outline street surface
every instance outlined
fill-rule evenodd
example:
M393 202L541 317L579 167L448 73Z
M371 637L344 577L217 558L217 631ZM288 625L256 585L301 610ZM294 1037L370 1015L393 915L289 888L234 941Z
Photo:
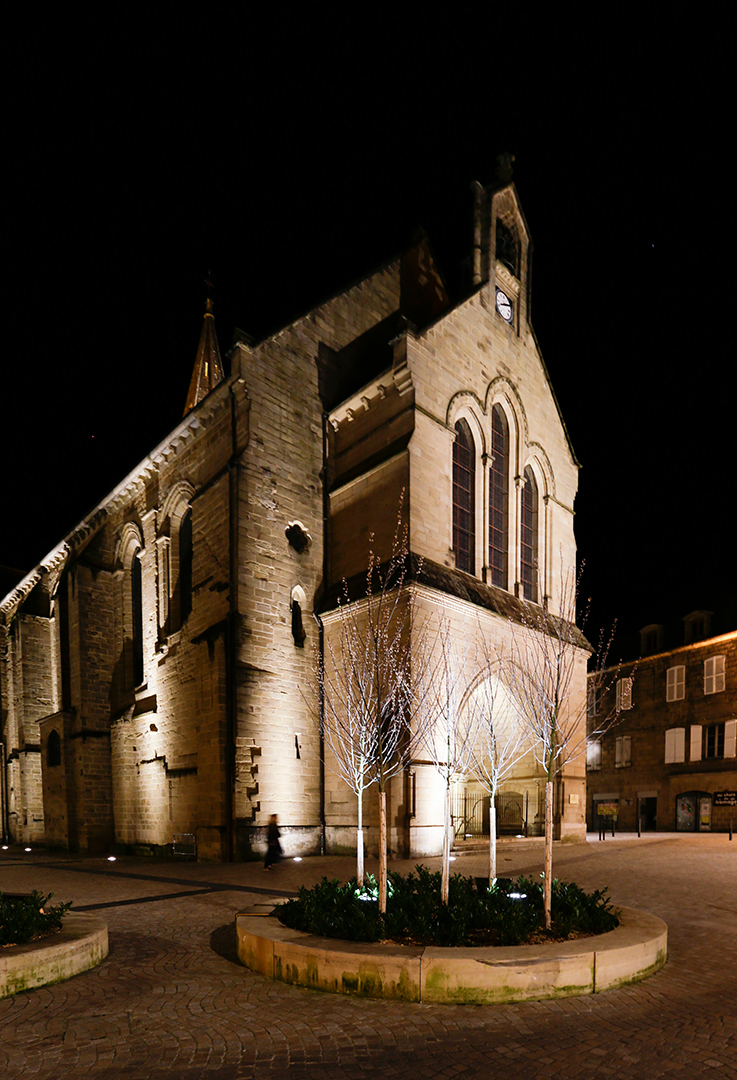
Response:
M642 983L588 997L497 1006L419 1005L336 996L270 982L240 966L235 955L234 913L268 896L288 894L325 876L346 879L355 871L352 859L331 857L286 861L267 875L259 864L222 865L125 858L114 861L13 848L0 854L0 889L9 892L39 890L101 916L109 926L110 956L97 968L67 981L0 1001L0 1079L108 1078L112 1080L264 1080L275 1077L303 1080L374 1077L597 1078L652 1080L659 1077L737 1079L737 843L724 834L649 834L555 846L554 874L590 889L608 886L614 902L651 911L668 922L670 960L662 971ZM541 840L500 843L500 874L539 873L543 865ZM454 864L453 871L482 875L486 870L482 853L463 853ZM390 869L411 870L413 862L394 862Z

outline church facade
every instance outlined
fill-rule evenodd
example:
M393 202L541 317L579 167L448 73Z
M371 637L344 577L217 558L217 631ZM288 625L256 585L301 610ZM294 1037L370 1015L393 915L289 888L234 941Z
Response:
M335 596L341 580L365 575L369 542L388 557L400 508L416 573L407 579L419 613L447 619L458 638L503 644L525 625L525 604L559 614L561 577L576 570L573 513L578 467L530 321L530 236L512 181L475 190L473 282L462 299L452 304L424 236L385 265L282 330L258 343L241 334L231 353L231 375L224 377L209 303L183 421L0 604L0 662L4 831L15 842L42 841L68 850L159 850L180 832L195 833L200 859L246 859L259 851L270 813L278 813L288 854L339 851L355 845L356 799L334 775L323 743L313 687L316 663L337 626ZM443 809L436 773L419 759L394 780L388 796L391 850L410 856L439 852ZM585 759L576 753L558 777L557 836L584 837ZM540 790L540 774L530 753L510 786L525 796ZM577 650L571 708L585 698L586 643ZM376 816L368 805L368 850L377 847Z

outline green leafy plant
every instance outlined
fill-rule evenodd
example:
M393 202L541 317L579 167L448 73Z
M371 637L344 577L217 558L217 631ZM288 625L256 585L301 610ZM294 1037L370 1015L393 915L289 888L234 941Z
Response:
M64 917L71 906L71 902L54 905L49 904L53 894L44 897L42 893L35 891L27 897L8 897L0 892L0 946L25 943L36 937L42 937L60 929Z
M361 888L354 879L345 884L325 879L312 889L301 888L298 897L279 908L278 917L285 925L320 936L359 941L391 940L406 943L447 946L474 945L518 945L529 941L562 940L573 934L587 935L607 932L618 925L618 918L604 889L589 894L572 883L552 882L552 929L546 932L542 880L522 876L514 880L499 877L490 888L486 880L454 875L449 881L449 904L441 902L442 875L420 865L409 875L390 874L386 915L381 916L376 899L378 891L375 880L368 874Z

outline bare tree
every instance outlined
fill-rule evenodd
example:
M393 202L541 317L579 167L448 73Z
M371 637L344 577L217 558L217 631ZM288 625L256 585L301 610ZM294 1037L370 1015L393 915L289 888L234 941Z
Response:
M477 684L469 698L467 705L468 722L475 732L468 771L488 792L490 801L489 818L490 827L489 846L489 882L491 887L497 876L497 833L496 798L500 788L508 780L523 758L531 749L529 736L503 682L503 662L492 655L483 637L479 635L482 641L481 663L477 667Z
M511 648L505 665L506 679L533 744L535 756L545 772L546 788L545 811L544 911L547 929L551 928L554 784L565 765L584 752L587 738L586 658L594 652L594 682L602 694L616 682L619 668L606 668L607 655L614 631L605 639L601 634L598 650L594 650L576 625L577 604L580 580L561 570L560 615L554 616L534 603L523 603L521 625L511 624ZM612 727L620 719L621 705L618 698L613 709L598 719L594 734L598 736ZM588 608L581 620L585 627Z
M449 868L452 840L451 785L458 776L467 772L472 759L475 734L474 724L464 706L469 679L469 650L459 646L447 618L441 617L432 657L430 649L425 648L425 655L413 657L417 674L415 681L415 732L422 740L422 745L430 757L444 785L444 827L443 838L441 900L447 905L449 897Z
M335 640L327 639L326 646L329 667L321 657L317 671L318 692L322 698L323 736L333 755L337 772L356 795L358 807L357 846L357 879L362 885L364 872L363 839L363 795L373 784L378 788L379 816L379 909L385 913L387 892L387 828L386 795L389 781L403 770L416 738L412 723L415 696L411 691L410 662L414 618L413 601L405 582L408 566L407 534L401 523L401 503L400 514L389 563L382 564L371 539L364 595L359 599L352 598L346 581L339 602L339 629Z

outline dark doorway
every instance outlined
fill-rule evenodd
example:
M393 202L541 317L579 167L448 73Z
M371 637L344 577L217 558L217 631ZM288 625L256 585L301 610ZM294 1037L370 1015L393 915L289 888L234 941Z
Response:
M642 831L655 831L657 827L657 797L644 797L639 800L640 811L640 826Z

